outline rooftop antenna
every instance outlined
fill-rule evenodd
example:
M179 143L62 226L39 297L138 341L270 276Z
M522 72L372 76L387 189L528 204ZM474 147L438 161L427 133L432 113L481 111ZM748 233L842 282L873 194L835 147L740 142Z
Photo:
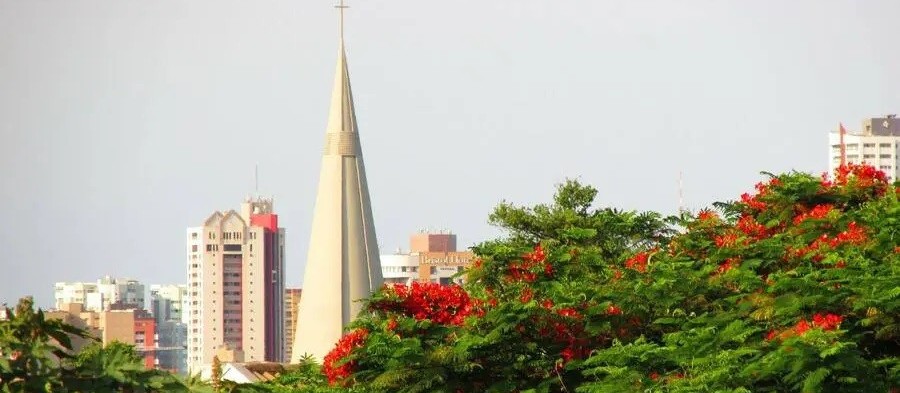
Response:
M683 188L683 173L680 169L678 177L678 210L681 214L681 212L685 212L684 195Z
M254 172L255 192L257 195L258 197L259 195L259 184L258 179L259 181L258 172L258 163L255 164Z

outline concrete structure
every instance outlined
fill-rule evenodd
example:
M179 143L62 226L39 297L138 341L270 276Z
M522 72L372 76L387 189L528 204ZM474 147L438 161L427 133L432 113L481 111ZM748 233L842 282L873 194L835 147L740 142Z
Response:
M248 361L283 361L284 296L284 229L278 227L278 216L274 213L273 200L264 198L248 198L241 206L241 211L215 212L201 226L187 229L188 300L188 372L196 373L205 364L210 364L217 348L226 344L243 352Z
M155 351L157 344L156 325L152 315L145 310L136 309L106 310L100 314L100 328L102 332L102 340L105 345L115 341L133 345L138 354L143 356L145 368L155 368Z
M320 361L340 338L344 328L358 313L363 305L358 301L365 298L382 285L382 278L378 247L365 172L343 40L342 32L326 132L325 143L304 278L303 293L300 304L291 362L296 363L307 353Z
M177 321L187 323L187 314L182 312L187 308L188 298L187 285L151 285L150 290L150 310L158 322L167 321Z
M55 287L55 306L58 310L65 304L78 303L84 305L85 309L91 311L101 311L108 310L111 304L118 303L131 305L142 310L145 306L145 286L136 280L128 279L119 279L106 276L94 283L88 282L56 282Z
M285 312L285 328L284 326L285 338L284 343L285 359L291 359L292 350L294 341L294 335L296 331L297 319L297 313L302 292L302 289L298 288L285 288L285 294L284 298L285 304L284 308Z
M900 120L894 115L888 115L884 117L868 118L863 121L861 131L855 132L848 131L844 136L846 163L867 163L885 172L891 182L900 179ZM841 154L840 143L840 130L829 133L829 173L833 174L835 169L840 163Z
M470 252L460 252L456 250L456 235L448 232L431 233L423 231L410 237L410 249L408 253L398 250L393 254L381 255L383 276L386 283L397 283L410 284L414 281L439 283L445 285L453 283L461 284L465 281L465 277L453 277L465 269L474 260L474 254Z
M187 310L188 297L186 285L150 285L150 297L151 311L156 322L158 341L158 346L156 350L155 362L156 368L167 370L174 373L183 374L187 373L187 312L182 312Z

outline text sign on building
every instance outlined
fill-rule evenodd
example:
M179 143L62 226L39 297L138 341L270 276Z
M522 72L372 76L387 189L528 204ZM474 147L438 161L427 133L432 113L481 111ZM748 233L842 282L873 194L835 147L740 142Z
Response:
M419 266L467 266L471 264L474 259L474 253L470 252L423 252L419 254Z

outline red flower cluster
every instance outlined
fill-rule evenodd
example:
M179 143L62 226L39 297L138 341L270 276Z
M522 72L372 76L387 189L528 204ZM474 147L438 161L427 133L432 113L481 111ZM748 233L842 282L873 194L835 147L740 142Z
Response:
M546 260L546 256L542 246L539 244L535 246L534 251L523 255L521 263L512 262L508 268L508 277L514 281L534 282L537 278L537 274L532 270L539 265L547 276L552 276L554 272L553 267L550 262Z
M697 219L702 222L714 222L719 220L718 214L714 211L707 209L702 209L698 214Z
M472 301L466 292L459 285L452 285L446 286L435 283L423 283L415 282L410 286L395 284L388 287L391 293L388 297L374 301L370 306L374 309L395 312L412 317L418 320L429 320L436 323L443 324L461 325L466 317L472 312Z
M606 311L607 315L620 315L622 314L622 310L620 308L616 306L611 304L612 305L609 305Z
M650 255L648 252L639 252L639 253L630 258L625 261L625 266L626 268L635 270L642 273L646 272L649 259Z
M767 183L758 182L755 186L757 193L751 196L748 192L741 195L741 201L751 209L761 211L767 209L767 204L760 199L767 195L771 190L773 188L782 184L779 178L773 178Z
M784 339L797 335L802 335L811 329L818 328L824 331L834 330L839 328L843 318L839 315L830 313L824 314L820 313L816 313L813 317L811 322L805 319L798 321L795 326L780 333L775 330L769 331L765 338L767 342L777 338Z
M888 181L886 174L882 171L868 164L856 164L850 163L839 167L835 171L835 184L839 185L843 185L847 184L850 178L855 178L859 187L870 187L879 183L886 185Z
M717 235L714 237L714 241L717 247L721 248L734 246L738 244L738 234L734 232L729 232L722 235ZM743 244L748 244L747 239L744 239Z
M722 274L740 265L741 261L739 257L729 258L724 261L724 262L720 264L715 273L716 274Z
M867 238L865 229L854 222L850 222L847 229L832 238L827 234L823 234L809 245L792 253L797 257L802 257L812 253L814 261L819 261L823 259L822 255L817 252L822 248L828 246L833 249L845 244L860 244L866 241Z
M329 383L333 385L342 381L349 377L356 365L354 360L346 361L346 359L354 349L361 347L365 344L368 333L367 329L356 329L342 337L331 351L323 358L323 371L328 379Z
M798 225L807 220L812 219L821 219L825 218L828 214L834 210L834 206L830 204L821 204L817 205L810 211L801 213L794 217L793 221L794 225Z
M748 236L758 239L766 238L769 234L765 226L757 222L753 216L748 215L744 214L738 221L736 225L737 229L739 230Z

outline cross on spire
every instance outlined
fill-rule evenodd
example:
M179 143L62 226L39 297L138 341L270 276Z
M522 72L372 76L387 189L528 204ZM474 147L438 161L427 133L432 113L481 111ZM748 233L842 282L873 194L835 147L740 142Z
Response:
M339 4L333 7L339 10L339 23L340 37L341 43L343 46L344 36L344 10L350 7L344 4L344 0L340 0Z

